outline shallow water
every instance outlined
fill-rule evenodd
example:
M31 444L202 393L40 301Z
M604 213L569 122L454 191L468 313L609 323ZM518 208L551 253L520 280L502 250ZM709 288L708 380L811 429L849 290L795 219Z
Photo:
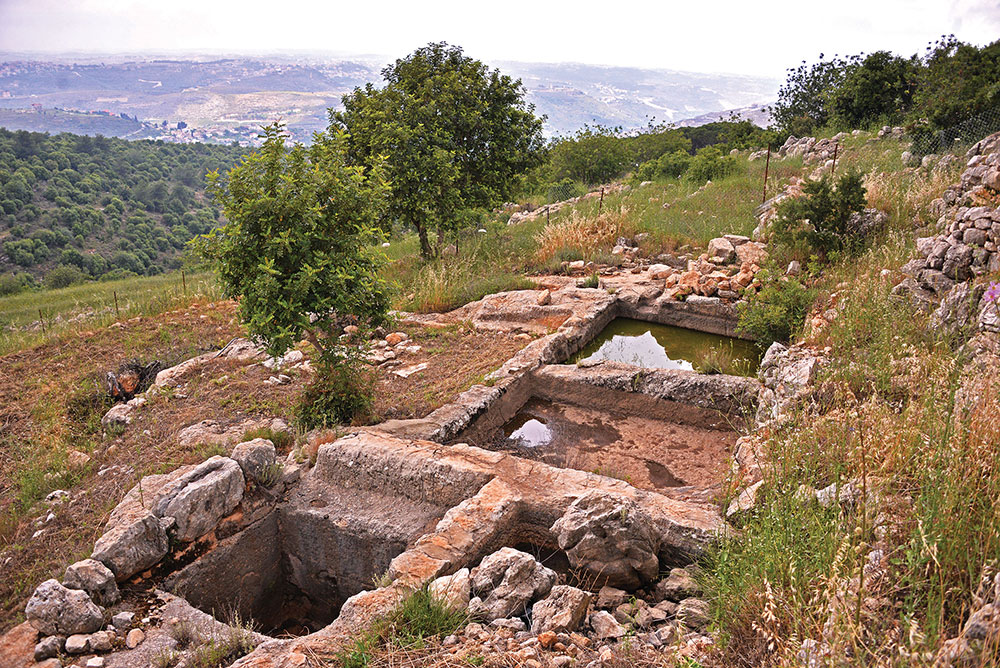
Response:
M736 437L735 432L682 425L641 416L620 414L532 397L509 422L484 437L484 442L474 443L490 449L512 452L521 457L538 460L555 466L597 473L621 479L643 489L662 490L689 485L707 487L718 483L723 475L728 454Z
M613 321L582 350L570 359L569 363L604 360L621 362L646 368L677 369L751 376L756 374L762 356L760 351L752 342L683 328L618 317Z

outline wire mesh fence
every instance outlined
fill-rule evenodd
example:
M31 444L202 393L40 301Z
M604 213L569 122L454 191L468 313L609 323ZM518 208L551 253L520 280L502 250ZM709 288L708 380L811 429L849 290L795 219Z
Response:
M933 131L919 127L911 131L915 152L921 155L949 153L962 153L983 138L993 133L1000 131L1000 106L984 111L948 128L938 131Z

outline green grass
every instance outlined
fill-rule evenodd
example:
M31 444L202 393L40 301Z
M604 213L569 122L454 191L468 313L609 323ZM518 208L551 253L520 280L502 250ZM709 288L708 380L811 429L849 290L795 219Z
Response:
M144 277L104 282L89 282L61 289L24 292L0 298L0 355L40 344L65 332L84 327L89 328L104 326L119 319L156 314L175 308L195 298L202 298L214 301L222 297L213 274L203 273L183 277L178 272L151 277Z
M391 612L375 620L368 629L353 639L351 643L338 654L338 663L343 668L363 668L371 663L376 652L398 649L418 649L424 647L427 640L452 634L467 624L469 619L467 610L453 608L432 596L425 587L406 594Z
M752 212L762 202L765 165L763 160L750 162L745 155L739 155L734 173L716 180L699 192L700 185L684 179L661 180L644 187L635 186L628 191L606 195L603 210L626 209L638 232L648 232L651 238L641 247L652 254L688 244L703 248L713 238L726 234L749 235L757 224ZM799 158L777 159L775 154L770 164L768 179L767 198L776 195L791 176L800 174L802 162ZM595 198L581 201L574 208L585 215L596 215L601 204ZM559 212L559 217L566 216L565 209Z
M397 292L396 308L407 311L447 311L495 292L530 287L531 283L525 279L524 273L534 270L533 257L536 244L534 237L544 224L544 220L537 220L507 227L504 219L486 224L486 234L474 230L462 235L459 240L457 253L446 253L431 262L420 259L416 235L409 235L400 240L392 242L387 254L391 261L386 275Z

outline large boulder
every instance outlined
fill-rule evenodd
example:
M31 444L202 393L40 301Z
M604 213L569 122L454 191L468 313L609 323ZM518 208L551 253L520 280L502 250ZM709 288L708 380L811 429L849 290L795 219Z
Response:
M85 559L68 566L63 579L63 585L68 588L86 591L97 604L104 606L110 606L121 600L120 592L117 586L113 572L100 561L93 559Z
M544 632L566 633L575 631L581 626L585 619L591 598L590 594L575 587L564 585L555 585L547 597L537 602L532 606L531 625L531 631L536 634Z
M54 579L49 579L39 585L26 605L25 612L27 620L32 626L44 635L66 635L91 633L100 629L103 622L103 611L94 603L85 591L66 588Z
M152 513L158 517L173 517L176 523L175 539L184 542L189 542L211 531L221 519L232 512L242 499L245 487L245 480L239 464L231 458L214 456L165 486L152 506Z
M557 581L556 573L542 565L530 555L512 548L505 547L483 559L479 566L472 571L471 592L476 596L470 601L469 610L475 615L482 615L488 622L497 619L523 615L531 603L547 595Z
M571 504L562 517L553 524L551 531L557 536L559 547L566 552L571 566L580 569L604 584L629 590L634 590L656 579L659 568L658 553L661 539L652 519L631 500L595 490L586 493Z
M96 542L92 558L103 563L114 573L116 579L121 581L156 564L167 554L169 545L166 533L158 518L147 510L140 508L131 513L123 521L114 523L110 522L104 535Z

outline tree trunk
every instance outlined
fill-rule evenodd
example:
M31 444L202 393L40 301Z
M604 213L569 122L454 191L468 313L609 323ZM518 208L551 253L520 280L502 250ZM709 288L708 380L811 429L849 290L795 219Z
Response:
M433 255L431 246L428 239L427 230L420 224L414 226L417 228L422 257L426 260L432 259Z

